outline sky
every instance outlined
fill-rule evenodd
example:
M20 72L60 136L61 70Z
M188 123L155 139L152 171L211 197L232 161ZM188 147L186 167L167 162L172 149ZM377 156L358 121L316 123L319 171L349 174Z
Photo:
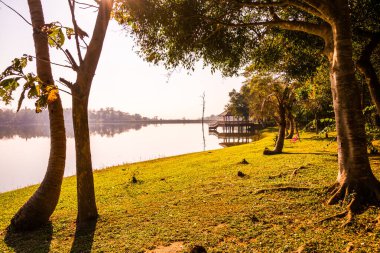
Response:
M205 93L206 108L205 115L217 114L222 113L229 98L228 93L233 89L240 89L243 79L242 77L233 77L225 78L218 72L212 74L209 67L203 68L203 63L198 63L193 73L183 69L177 69L173 72L167 70L162 66L157 66L146 62L137 55L138 48L130 34L124 30L115 21L111 20L106 37L102 53L92 86L89 103L89 109L97 109L109 107L134 114L138 113L144 116L168 119L175 118L200 118L202 114L202 94ZM32 38L32 27L0 2L0 71L5 69L15 57L20 57L24 54L34 55L34 46ZM70 13L67 1L47 0L42 0L46 24L58 20L65 26L72 27L70 19ZM91 36L97 13L92 9L77 9L76 14L79 26ZM15 9L28 20L30 20L29 9L25 0L1 0ZM57 80L61 77L73 82L75 81L75 72L66 68L53 66L54 79ZM66 64L64 55L59 50L51 49L51 62ZM71 96L61 92L64 108L71 108ZM77 55L72 41L68 41L63 47L70 50L72 54ZM6 106L0 101L0 108L16 109L17 99L12 105ZM33 109L33 102L26 102L25 106ZM29 70L35 73L34 61ZM83 2L94 3L89 0L83 0Z

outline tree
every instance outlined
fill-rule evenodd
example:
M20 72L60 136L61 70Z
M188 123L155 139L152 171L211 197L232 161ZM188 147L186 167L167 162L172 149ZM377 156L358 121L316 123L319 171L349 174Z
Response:
M261 35L260 43L250 52L252 56L252 63L246 68L245 73L250 72L264 72L279 73L286 76L286 78L301 83L303 83L315 75L319 67L325 61L319 56L321 51L323 48L323 41L305 33L276 29L272 29ZM296 119L293 113L295 106L294 104L287 103L288 107L286 111L286 124L287 134L286 139L292 139L296 130Z
M56 88L54 94L54 99L47 101L50 123L50 136L51 142L49 160L45 176L41 184L32 196L18 211L11 220L11 228L18 230L28 230L36 228L47 223L58 202L60 194L65 165L66 151L66 139L62 105L60 97ZM38 84L35 82L25 84L19 103L19 109L23 99L23 95L28 88L29 90L29 97L35 97L34 93L37 84L42 91L46 91L50 87L54 87L54 81L51 69L48 42L47 36L41 32L41 28L45 25L43 12L40 0L28 0L28 4L30 12L33 30L33 34L36 56L37 75L40 83Z
M247 98L241 92L237 92L234 88L229 94L230 100L228 104L226 105L226 109L232 113L233 115L241 117L245 120L249 120L249 106Z
M88 102L92 82L101 53L104 40L111 14L113 4L113 0L96 1L99 6L68 0L73 26L73 28L62 26L59 22L55 22L48 24L44 24L39 28L39 32L47 36L49 45L55 47L64 53L70 65L57 65L70 68L76 72L77 76L75 83L70 82L63 78L60 78L60 82L70 89L72 96L72 109L76 156L77 190L78 206L77 225L85 224L89 221L96 219L98 215L96 206L91 157L88 118ZM92 37L88 45L83 39L89 35L78 26L75 16L75 4L82 4L89 8L97 8L98 13ZM77 51L77 61L72 55L69 50L62 49L65 39L65 33L68 39L74 38ZM83 58L81 49L83 47L87 49ZM53 91L57 89L49 89L49 94ZM41 103L41 98L37 102Z
M337 133L339 170L336 184L333 189L331 198L327 203L334 204L352 195L348 206L349 218L355 213L360 211L369 204L379 204L380 196L380 184L373 174L368 160L363 116L361 110L359 86L356 80L353 59L352 38L350 14L348 0L302 0L250 1L229 0L222 3L214 0L199 1L193 0L185 0L177 1L173 0L159 1L146 0L144 1L126 1L117 7L121 14L115 16L121 24L131 24L131 30L135 35L141 48L140 52L151 62L156 62L164 61L168 67L175 67L181 64L190 68L196 60L202 58L206 64L211 64L214 69L221 69L225 74L234 73L243 65L250 60L250 49L259 44L263 33L272 28L297 31L307 33L321 38L324 42L324 54L329 61L330 77Z
M303 85L297 90L297 99L299 107L300 112L298 116L300 121L303 118L304 125L308 126L313 126L316 133L319 133L320 128L319 127L321 119L323 120L333 117L332 110L333 110L332 103L332 97L330 85L329 74L329 70L327 64L323 64L317 68L316 73L312 77L305 81Z
M77 225L85 224L89 221L96 219L98 215L95 198L94 182L93 178L88 118L88 106L89 96L93 79L100 57L110 17L113 4L113 0L109 0L97 1L99 5L97 17L92 37L89 43L84 57L82 57L80 39L87 35L80 29L75 18L75 1L68 0L72 16L72 20L74 28L74 34L77 47L78 63L76 63L72 56L69 56L72 67L77 74L75 83L72 83L62 78L60 80L71 90L72 96L73 124L75 141L76 159L77 191L78 208L77 221Z
M380 83L379 79L380 69L380 60L379 56L380 48L380 5L379 1L373 0L351 0L350 5L353 28L354 50L354 54L357 68L364 77L367 83L372 101L376 107L378 115L380 115Z
M284 144L286 125L286 120L291 111L295 98L295 90L297 86L296 83L287 80L281 77L274 78L273 76L254 73L253 75L249 75L246 71L246 76L247 78L243 87L242 88L243 94L241 95L249 100L250 114L259 117L272 117L275 121L279 128L274 150L265 149L264 154L269 155L282 153L282 151Z

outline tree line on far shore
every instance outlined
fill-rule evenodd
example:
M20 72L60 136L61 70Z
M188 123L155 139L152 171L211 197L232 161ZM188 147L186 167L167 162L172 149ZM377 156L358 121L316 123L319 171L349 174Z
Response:
M36 114L34 109L24 108L26 109L22 109L18 112L13 111L9 109L1 110L0 108L0 125L27 124L48 124L49 122L48 112L46 110ZM132 114L111 108L107 108L98 110L90 110L88 117L90 122L113 122L136 121L147 121L154 120L153 118L149 118L136 113L137 114ZM68 123L72 122L72 109L64 109L64 114L65 122Z
M114 109L113 107L109 107L102 109L97 110L89 110L88 120L92 123L110 123L133 122L155 122L159 120L161 121L165 119L157 117L150 118L150 117L143 116L137 113L133 114ZM49 124L49 119L48 112L45 110L40 113L35 113L34 109L25 108L17 112L10 109L0 109L0 125L39 124ZM72 122L72 108L68 108L63 110L65 121L66 123L71 124ZM215 115L211 115L203 119L207 120L216 120L217 116ZM188 120L183 117L179 120Z

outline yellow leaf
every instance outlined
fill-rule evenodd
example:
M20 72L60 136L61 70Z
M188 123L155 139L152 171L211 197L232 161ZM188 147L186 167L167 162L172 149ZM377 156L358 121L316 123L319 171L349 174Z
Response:
M48 103L52 103L57 99L58 95L58 89L52 89L48 92L48 96L47 101Z

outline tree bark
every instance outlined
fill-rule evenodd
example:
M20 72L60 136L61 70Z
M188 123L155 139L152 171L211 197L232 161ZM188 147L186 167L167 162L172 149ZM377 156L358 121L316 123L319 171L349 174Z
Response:
M63 112L60 96L58 95L56 100L48 105L49 118L50 122L50 136L51 142L49 159L46 174L41 184L37 190L32 196L20 209L13 217L11 223L11 228L18 230L28 230L37 228L47 223L57 204L59 199L64 171L66 154L66 139ZM47 36L40 32L40 27L45 24L44 20L44 16L40 0L28 0L29 7L33 28L33 36L36 54L37 74L44 84L54 84L50 63L50 59Z
M73 98L72 102L73 116L73 123L75 140L76 158L77 188L78 211L77 218L77 226L84 226L98 217L95 196L94 183L92 167L89 130L88 121L88 101L92 83L100 57L110 18L113 2L112 0L99 2L99 8L96 23L93 31L93 35L90 42L85 56L78 69L76 82L72 89Z
M290 130L289 128L290 132L289 133L286 137L286 139L292 139L295 131L295 123L294 116L292 115L293 114L289 112L288 115L289 126Z
M328 203L334 204L341 200L345 199L349 195L353 196L348 207L350 212L359 212L361 209L369 204L378 204L380 199L380 183L374 176L371 169L367 153L366 136L364 125L364 120L360 103L360 89L354 74L354 66L352 58L352 45L348 5L347 0L337 0L333 2L337 6L332 23L332 27L334 44L334 51L330 58L330 74L337 133L338 153L338 160L339 168L336 187L331 198Z
M314 115L315 132L317 135L319 132L318 121L318 117L316 112Z
M271 155L283 153L282 152L284 144L285 135L286 129L286 111L284 107L280 105L279 108L279 118L280 116L279 125L278 123L279 128L278 135L276 143L274 150L265 149L263 153L265 155Z
M82 93L78 86L72 90L73 97L72 106L74 135L75 139L76 161L77 185L77 196L78 206L77 223L82 224L97 218L98 216L95 198L94 182L92 168L89 128L88 119L88 97Z

